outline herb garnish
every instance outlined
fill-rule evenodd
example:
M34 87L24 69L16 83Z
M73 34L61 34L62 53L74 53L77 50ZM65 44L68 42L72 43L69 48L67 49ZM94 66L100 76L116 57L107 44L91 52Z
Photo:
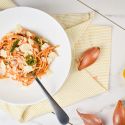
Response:
M12 53L15 49L17 46L19 42L19 40L16 40L13 44L10 51Z
M36 61L32 55L27 55L26 58L26 63L31 66L32 66L37 63L36 62Z
M37 35L34 39L34 41L38 44L39 44L40 47L41 45L40 39Z

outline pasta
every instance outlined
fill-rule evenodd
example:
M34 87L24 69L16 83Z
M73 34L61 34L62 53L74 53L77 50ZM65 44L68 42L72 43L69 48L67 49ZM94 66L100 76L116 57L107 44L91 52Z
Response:
M18 26L15 30L6 34L0 41L0 79L5 78L11 78L18 81L22 82L23 85L29 85L33 82L34 78L33 74L39 77L40 77L46 73L51 63L52 63L56 56L57 55L55 49L59 46L55 46L49 43L45 38L41 37L30 31L25 28Z

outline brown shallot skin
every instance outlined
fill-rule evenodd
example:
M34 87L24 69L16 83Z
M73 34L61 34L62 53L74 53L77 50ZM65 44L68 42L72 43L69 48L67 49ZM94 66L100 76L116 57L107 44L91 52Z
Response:
M86 50L86 51L82 53L81 57L79 58L79 62L78 69L79 71L86 68L94 63L98 58L100 54L100 47L93 47Z
M101 119L94 114L83 114L77 111L78 114L84 122L84 125L104 125Z
M125 125L125 109L121 100L119 100L115 109L113 116L113 125Z

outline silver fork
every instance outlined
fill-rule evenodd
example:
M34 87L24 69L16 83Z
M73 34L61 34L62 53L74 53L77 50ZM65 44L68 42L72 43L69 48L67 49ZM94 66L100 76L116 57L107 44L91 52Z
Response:
M61 108L57 102L56 102L45 88L41 82L38 77L35 76L35 79L42 89L47 97L54 110L55 113L59 121L62 125L67 125L65 124L69 123L69 118L65 111Z

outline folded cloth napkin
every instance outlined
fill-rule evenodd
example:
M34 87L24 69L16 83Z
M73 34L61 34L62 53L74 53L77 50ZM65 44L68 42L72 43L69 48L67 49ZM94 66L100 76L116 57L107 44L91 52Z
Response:
M12 3L12 0L0 0L0 9L5 9L11 7L15 7L16 6L13 1Z
M73 56L72 65L70 74L68 78L61 89L54 95L54 99L63 107L68 106L86 98L91 97L104 92L108 90L109 70L110 61L111 43L111 27L108 26L92 25L91 22L94 17L94 13L88 13L86 14L69 14L55 15L53 16L64 28L67 33L71 43ZM52 111L52 109L47 100L46 100L39 103L31 105L22 105L24 106L14 105L0 102L0 108L8 112L15 118L20 121L24 122L44 114ZM92 65L86 69L81 71L78 71L76 66L76 62L75 61L83 51L93 46L99 46L101 49L101 54L97 61Z

